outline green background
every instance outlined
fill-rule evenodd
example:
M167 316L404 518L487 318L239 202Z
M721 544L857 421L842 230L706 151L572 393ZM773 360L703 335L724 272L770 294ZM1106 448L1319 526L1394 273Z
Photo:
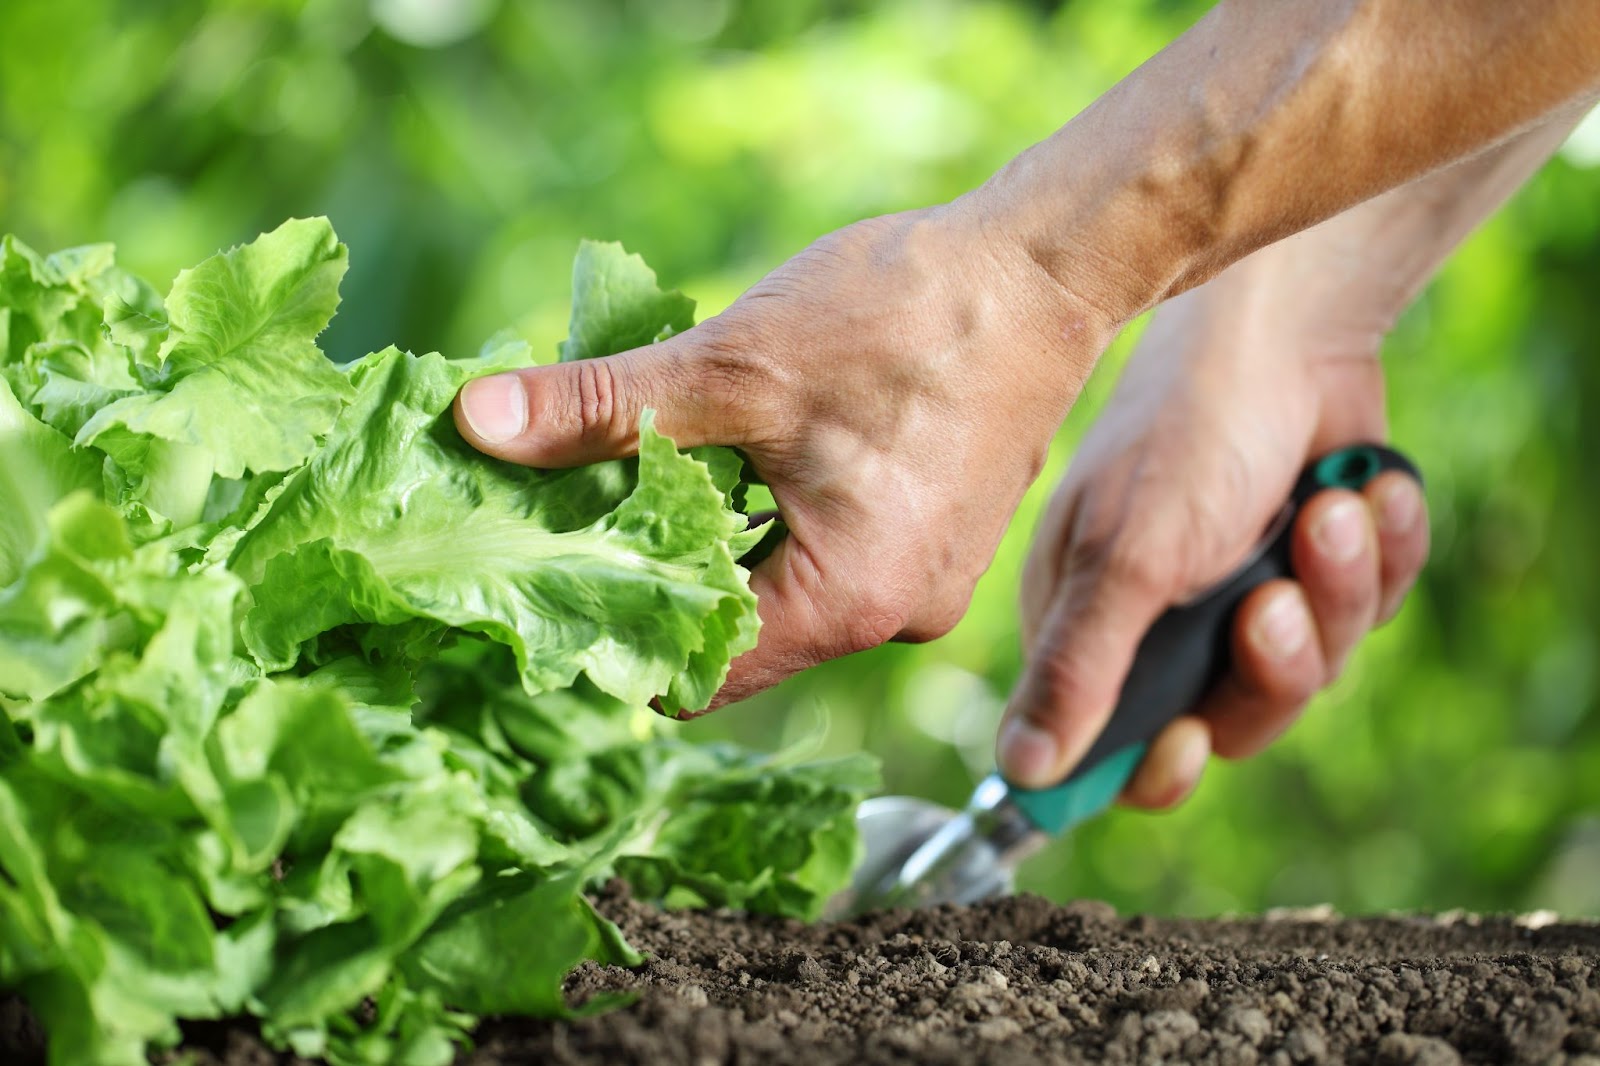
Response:
M148 4L134 0L8 0L0 6L0 227L44 249L109 238L131 267L163 286L179 268L294 215L328 213L352 251L343 309L324 339L341 360L389 343L462 355L508 324L549 352L563 334L571 257L580 236L621 239L711 312L817 235L868 215L950 199L1050 132L1185 27L1205 5L1148 2L1002 3L680 0L405 0ZM1387 346L1396 438L1426 469L1436 548L1421 585L1398 621L1368 641L1345 676L1267 756L1211 767L1194 800L1168 816L1114 811L1029 864L1024 885L1058 898L1095 895L1128 910L1210 913L1329 902L1344 910L1543 907L1600 915L1600 714L1596 714L1600 514L1597 336L1600 332L1600 125L1590 121L1508 208L1464 246ZM994 723L1019 664L1014 602L1021 563L1039 507L1126 355L1126 337L1109 356L1062 433L1046 475L1026 500L964 623L925 647L892 646L818 669L748 704L682 728L690 735L880 753L891 789L958 803L989 764Z

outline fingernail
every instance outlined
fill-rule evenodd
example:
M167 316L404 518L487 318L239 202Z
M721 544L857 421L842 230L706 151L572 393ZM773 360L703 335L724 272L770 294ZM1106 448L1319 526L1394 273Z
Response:
M462 391L462 409L470 428L487 443L505 443L522 434L527 427L528 411L526 390L521 381L515 374L498 374L469 382Z
M1055 783L1051 778L1056 771L1059 748L1054 736L1038 728L1020 716L1009 719L1002 729L999 745L999 761L1002 771L1008 780L1025 787L1046 787Z
M1305 645L1310 635L1309 619L1301 595L1292 589L1286 589L1277 595L1258 616L1252 628L1251 638L1256 647L1272 659L1285 660L1293 656Z
M1377 516L1380 527L1385 533L1399 534L1409 531L1415 524L1421 512L1420 495L1414 486L1405 480L1397 479L1386 487L1380 496Z
M1362 510L1364 505L1359 499L1347 498L1338 501L1327 508L1319 518L1312 530L1312 537L1319 549L1332 561L1339 563L1352 562L1362 552L1364 536Z

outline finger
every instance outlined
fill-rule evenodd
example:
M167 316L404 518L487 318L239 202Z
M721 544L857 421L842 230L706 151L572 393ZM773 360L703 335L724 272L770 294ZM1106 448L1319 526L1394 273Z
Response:
M1327 676L1319 633L1303 589L1294 581L1279 578L1255 589L1240 603L1231 634L1231 668L1203 699L1197 711L1210 724L1212 750L1225 758L1240 758L1256 753L1282 733L1293 721Z
M876 587L875 580L881 580L881 568L852 566L847 558L835 565L824 565L792 532L751 572L750 587L756 593L761 624L757 647L733 660L727 680L706 710L716 709L762 691L815 664L884 643L904 629L905 616L893 606L893 596Z
M1396 614L1426 561L1429 551L1430 533L1423 490L1415 479L1400 471L1389 471L1374 479L1363 491L1375 518L1380 558L1380 598L1378 616L1380 623L1388 620Z
M1377 621L1380 595L1377 538L1371 511L1362 495L1338 488L1318 493L1304 506L1292 532L1291 564L1315 619L1329 680L1340 674L1352 649Z
M455 422L464 439L483 452L520 464L541 467L568 467L637 453L640 417L648 407L657 410L656 428L683 449L709 443L739 445L747 442L755 391L738 387L738 360L713 356L692 330L660 343L612 356L516 370L473 380L462 389L455 402Z
M998 766L1007 779L1023 787L1042 788L1058 783L1079 760L1110 716L1141 638L1171 597L1155 584L1109 568L1083 577L1070 577L1047 617L1001 723L997 748Z
M1184 715L1170 722L1150 744L1138 767L1121 794L1120 801L1126 805L1153 810L1162 810L1175 806L1190 795L1198 783L1211 751L1210 725L1204 719L1194 715Z

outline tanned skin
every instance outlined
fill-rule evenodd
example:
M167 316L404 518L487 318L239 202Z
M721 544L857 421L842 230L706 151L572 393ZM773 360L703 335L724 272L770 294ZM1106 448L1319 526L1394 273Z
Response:
M1005 736L1015 763L1030 757L1028 734L1035 728L1045 736L1044 776L1058 772L1049 760L1096 735L1100 723L1079 711L1119 685L1131 651L1156 614L1221 577L1248 552L1307 461L1342 446L1388 439L1379 348L1395 321L1455 246L1557 148L1579 116L1566 112L1494 149L1375 198L1296 236L1262 249L1198 288L1161 305L1096 423L1089 428L1037 532L1024 574L1021 607L1029 668L1010 705ZM1295 580L1268 583L1245 600L1235 631L1233 669L1191 717L1181 718L1157 738L1125 796L1134 805L1166 808L1190 792L1212 750L1229 758L1253 754L1289 726L1310 696L1336 678L1361 636L1396 613L1428 554L1428 524L1421 489L1405 475L1387 474L1360 493L1322 492L1303 510L1293 534ZM1053 681L1079 686L1076 694L1049 690Z
M1050 139L1020 155L974 196L978 208L1074 294L1095 296L1112 315L1124 319L1203 281L1243 255L1443 166L1489 149L1600 90L1600 11L1582 1L1408 0L1236 0L1219 4L1188 32L1113 88ZM1081 264L1079 247L1102 251L1109 262Z
M1136 314L1216 278L1160 312L1125 383L1089 436L1040 535L1023 600L1028 665L1010 704L999 750L1002 768L1018 784L1045 785L1062 777L1104 724L1139 636L1161 609L1225 573L1244 553L1312 450L1385 432L1376 346L1395 316L1461 236L1538 165L1600 86L1600 5L1590 0L1224 0L1188 32L983 186L949 204L859 222L824 237L765 277L723 313L672 339L618 356L487 377L464 389L455 413L463 436L488 454L535 466L568 466L634 453L643 410L681 446L738 446L771 488L791 533L752 574L763 626L758 647L737 660L714 706L740 699L815 663L896 639L929 640L958 621L1049 444L1107 344ZM1276 734L1411 582L1427 548L1421 498L1390 480L1353 500L1326 493L1297 528L1297 581L1262 589L1238 616L1239 665L1204 707L1158 739L1126 798L1145 806L1165 806L1190 788L1209 750L1243 755Z

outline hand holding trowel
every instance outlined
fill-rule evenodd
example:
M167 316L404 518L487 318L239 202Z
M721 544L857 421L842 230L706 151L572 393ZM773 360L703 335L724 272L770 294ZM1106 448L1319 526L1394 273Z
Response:
M996 772L979 784L962 812L912 797L883 796L863 802L857 816L866 854L850 888L831 903L830 914L843 915L892 906L971 902L1012 891L1015 867L1042 844L1110 806L1136 769L1147 745L1168 722L1193 708L1208 687L1229 668L1232 617L1246 594L1271 579L1290 576L1290 536L1298 511L1324 488L1358 490L1384 471L1399 470L1421 480L1415 466L1401 454L1379 445L1359 445L1335 451L1308 467L1253 553L1233 573L1191 601L1171 608L1154 623L1141 642L1113 713L1087 753L1063 782L1052 788L1033 790L1010 785Z

